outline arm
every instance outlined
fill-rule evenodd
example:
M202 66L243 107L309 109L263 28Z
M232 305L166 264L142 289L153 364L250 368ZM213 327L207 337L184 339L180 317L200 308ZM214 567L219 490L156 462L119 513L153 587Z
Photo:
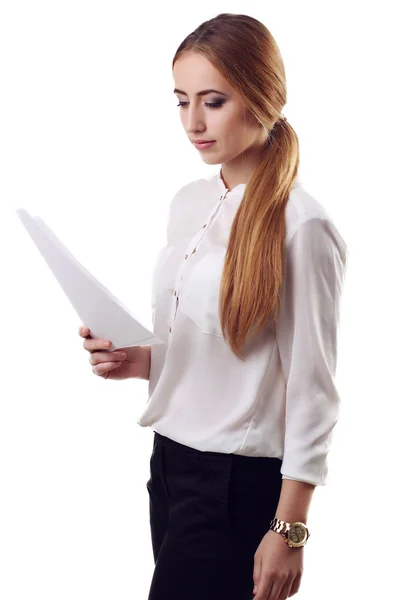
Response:
M347 248L333 224L327 219L316 217L301 223L290 239L285 256L285 268L282 301L276 325L276 338L286 385L286 400L284 454L281 468L282 486L275 517L287 522L300 521L306 524L310 502L316 485L324 485L327 473L326 461L332 431L339 415L339 397L334 381L336 365L337 330L339 322L339 305L347 261ZM298 592L303 571L303 549L294 551L281 541L274 532L269 531L262 540L255 554L253 572L255 600L266 598L272 586L286 598Z
M339 417L340 398L335 382L340 301L347 261L347 247L331 221L324 218L312 218L299 226L289 242L286 255L283 299L276 327L277 341L286 387L285 443L281 471L283 478L312 485L325 485L327 474L327 458L333 429ZM304 504L298 511L304 513L311 491L307 486L285 484L282 489L283 498L280 509L289 510L295 489L301 492Z
M128 373L127 378L131 378L149 380L151 361L151 346L135 346L122 349L126 352L128 364Z
M275 516L279 519L288 522L299 521L305 524L307 523L308 513L315 486L304 482L286 479L283 479L280 497Z
M145 380L149 380L151 364L151 345L147 346L142 346L143 352L143 371L139 377L140 378Z

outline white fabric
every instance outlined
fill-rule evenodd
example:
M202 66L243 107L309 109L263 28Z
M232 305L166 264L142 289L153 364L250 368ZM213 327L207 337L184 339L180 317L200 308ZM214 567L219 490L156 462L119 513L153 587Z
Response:
M283 460L281 471L283 479L292 479L325 486L328 472L327 457L334 427L339 417L340 398L334 380L336 368L340 302L347 263L348 248L322 204L309 194L297 179L286 206L285 275L282 310L277 325L267 324L255 339L246 342L248 353L244 361L237 358L223 339L218 314L219 285L230 229L246 185L241 183L228 193L219 171L213 175L191 182L178 190L170 205L166 244L160 251L153 270L152 301L154 333L166 343L152 346L148 402L137 423L146 426L180 443L199 450L243 455L277 457Z

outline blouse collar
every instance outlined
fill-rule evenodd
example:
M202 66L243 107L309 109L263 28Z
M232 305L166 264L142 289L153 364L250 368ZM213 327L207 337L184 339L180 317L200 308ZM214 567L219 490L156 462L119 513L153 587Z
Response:
M228 190L221 176L221 174L222 168L220 168L217 174L216 174L218 186L221 192L221 194L225 194ZM242 183L240 183L233 188L227 193L231 194L235 193L236 194L242 194L246 188L246 184Z

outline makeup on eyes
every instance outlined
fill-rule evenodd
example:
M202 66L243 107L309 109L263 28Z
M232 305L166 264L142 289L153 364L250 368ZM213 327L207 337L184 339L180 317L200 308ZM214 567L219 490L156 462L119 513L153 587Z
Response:
M204 102L205 106L212 108L218 108L222 106L225 102L225 99L219 99L213 102ZM184 107L190 103L188 102L180 101L178 105L176 106L180 107L178 106Z

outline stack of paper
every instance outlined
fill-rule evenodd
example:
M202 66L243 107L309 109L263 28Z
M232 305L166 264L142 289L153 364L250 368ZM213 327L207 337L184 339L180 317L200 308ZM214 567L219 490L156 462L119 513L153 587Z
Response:
M111 340L112 344L110 351L117 349L141 345L151 345L165 343L148 329L104 286L81 265L44 222L40 217L32 217L23 207L15 210L20 219L61 286L79 317L82 325L86 326L90 329L91 337L97 339L101 338Z

